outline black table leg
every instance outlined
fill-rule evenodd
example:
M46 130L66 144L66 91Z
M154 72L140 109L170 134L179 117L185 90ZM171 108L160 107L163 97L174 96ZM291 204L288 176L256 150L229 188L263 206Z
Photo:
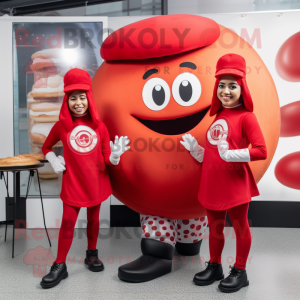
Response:
M6 223L5 234L5 240L6 242L7 230L7 225Z
M7 180L5 180L5 176L4 172L1 171L1 180L2 178L3 177L7 192L7 197L9 198L8 183L8 172L6 172L7 176ZM5 241L6 243L7 231L7 224L6 222L5 233Z
M19 197L20 191L20 172L16 171L14 171L13 174L13 184L14 192L13 217L13 236L12 253L12 258L14 258L14 249L15 235L15 231L16 213L16 205L18 195Z
M13 171L13 179L14 197L14 202L13 225L13 245L12 254L12 258L14 258L14 250L15 232L15 226L17 214L16 212L17 206L17 202L19 198L20 200L20 171Z
M42 210L43 216L44 225L45 229L48 239L50 247L51 247L51 244L47 229L45 221L45 217L44 212L43 203L41 190L39 176L38 170L36 168L38 182L40 195L41 201Z

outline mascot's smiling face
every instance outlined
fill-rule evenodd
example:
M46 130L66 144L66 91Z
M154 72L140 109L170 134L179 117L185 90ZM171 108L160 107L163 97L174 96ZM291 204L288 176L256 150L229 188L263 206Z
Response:
M195 105L200 98L202 89L201 83L196 75L191 73L198 68L193 62L184 62L177 66L178 67L172 65L172 70L164 68L165 73L180 73L174 80L170 87L166 80L167 80L168 76L155 76L159 72L159 68L155 67L145 72L142 79L146 80L142 93L143 102L148 109L155 112L163 110L167 111L170 100L176 102L172 110L173 114L165 119L157 120L150 120L148 115L148 119L135 116L140 122L153 131L166 135L176 135L183 134L189 131L199 124L209 109L209 106L197 112L194 111L187 115L188 111L185 107L189 107Z
M217 60L226 53L230 52L242 55L253 72L247 75L247 80L254 102L255 112L265 137L268 149L268 160L257 163L251 167L257 180L263 175L271 160L276 147L279 134L279 105L276 90L272 79L267 69L254 49L248 46L243 49L239 48L239 37L233 33L238 41L237 45L228 51L217 40L204 47L181 53L146 59L129 59L104 61L92 80L94 98L102 120L108 129L112 141L115 135L129 136L131 149L121 156L121 160L119 166L108 168L114 195L125 204L139 213L179 219L190 219L205 215L205 210L199 203L197 197L200 181L202 164L198 163L183 147L179 142L183 134L188 133L197 138L199 144L205 146L206 133L214 118L209 116L209 112L215 80L214 74ZM255 66L260 67L260 78L254 72ZM221 31L227 29L220 26Z

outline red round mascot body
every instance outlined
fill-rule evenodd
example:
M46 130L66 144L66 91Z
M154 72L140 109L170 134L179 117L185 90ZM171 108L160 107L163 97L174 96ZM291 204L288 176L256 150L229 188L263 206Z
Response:
M247 60L248 72L247 77L249 89L253 90L254 111L264 135L268 149L268 159L250 164L257 183L268 167L275 151L279 135L280 120L278 96L272 78L262 60L252 47L232 31L207 18L193 15L170 15L150 18L126 26L116 31L105 40L101 48L101 54L104 61L93 78L92 84L98 110L111 135L127 135L131 141L131 149L117 167L108 167L114 196L132 209L140 213L143 230L142 249L143 254L170 261L175 243L192 244L199 244L206 226L206 210L198 201L198 194L201 177L201 165L184 148L180 143L182 135L188 133L195 137L200 145L204 145L207 130L213 119L209 114L215 78L215 68L217 60L223 55L229 52L242 55ZM122 270L123 274L120 278L125 280L138 282L153 279L170 271L170 266L151 273L146 265L143 271L137 272L139 262L134 261ZM177 251L187 255L194 255L198 250L181 251L178 247ZM151 238L156 246L147 244ZM217 181L214 189L218 189ZM159 249L157 253L152 249Z

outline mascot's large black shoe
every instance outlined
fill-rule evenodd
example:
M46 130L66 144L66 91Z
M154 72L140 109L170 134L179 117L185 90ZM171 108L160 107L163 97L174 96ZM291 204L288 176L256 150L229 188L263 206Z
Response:
M118 273L118 277L123 281L139 283L148 281L164 275L172 271L172 263L174 252L174 247L166 243L150 239L142 239L141 244L141 248L143 255L137 259L132 262L125 265L119 267Z
M207 268L203 271L198 273L194 276L193 281L196 285L205 286L209 285L213 283L218 280L224 279L223 268L222 270L222 265L217 263L206 262Z
M66 265L64 262L59 264L55 262L54 262L50 270L49 274L48 274L42 278L42 280L40 284L43 288L50 288L54 287L60 283L62 279L64 279L68 277L68 274Z
M249 282L247 276L246 270L244 270L233 267L230 266L231 270L229 276L225 278L225 279L221 281L218 287L222 292L226 293L230 293L239 291L242 287L245 287L249 285Z
M202 240L199 241L195 243L183 243L177 242L175 246L175 248L178 254L185 256L194 256L198 254L199 254L200 250L200 245L201 247Z
M104 270L104 266L102 262L98 257L98 251L97 249L95 250L86 250L86 254L85 263L91 271L95 272L99 272Z

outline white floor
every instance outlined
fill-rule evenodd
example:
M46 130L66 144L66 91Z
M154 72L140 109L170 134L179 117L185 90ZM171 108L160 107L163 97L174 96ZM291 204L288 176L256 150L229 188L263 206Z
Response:
M206 268L202 262L208 260L208 239L203 240L200 255L192 257L183 257L175 254L173 269L172 273L152 281L138 284L131 284L120 281L117 275L118 267L129 260L133 260L140 255L140 228L121 228L101 229L98 244L99 253L105 265L105 271L98 273L91 272L82 264L82 259L85 255L86 243L85 231L81 229L76 230L76 234L69 255L70 259L68 266L69 277L56 287L48 290L43 290L39 284L42 274L38 274L38 266L48 262L50 266L57 252L57 230L50 232L53 236L51 250L47 252L49 245L45 233L34 232L30 229L15 241L15 258L11 259L12 235L12 227L9 226L7 239L4 243L5 226L1 225L0 230L0 299L140 299L247 299L268 299L273 300L300 299L300 236L299 229L282 229L252 228L253 241L247 268L250 286L232 294L223 294L217 288L218 283L205 287L195 286L192 281L194 274ZM231 228L226 228L226 242L224 250L224 273L228 273L229 267L235 254L235 241ZM46 272L50 269L48 265Z

